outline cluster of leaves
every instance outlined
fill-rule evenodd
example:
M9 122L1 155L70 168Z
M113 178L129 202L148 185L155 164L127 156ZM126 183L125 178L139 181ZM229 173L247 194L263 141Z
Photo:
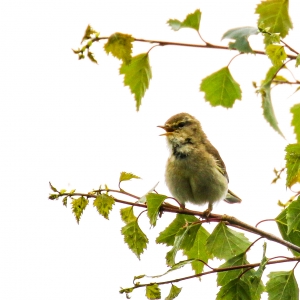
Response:
M85 45L83 47L79 48L76 50L72 49L74 53L78 55L78 59L80 60L85 58L84 52L85 53L86 51L87 55L87 56L92 62L97 64L97 60L95 59L94 55L90 50L91 45L92 47L93 41L94 39L99 37L100 35L100 33L96 31L89 25L88 25L85 31L84 35L82 39L81 44L85 41L87 41Z
M265 243L261 262L249 264L247 257L253 243L244 234L231 229L229 225L237 224L222 216L215 215L211 222L219 222L211 233L205 227L206 222L197 218L200 214L187 210L182 210L165 202L168 197L151 191L141 198L123 191L120 186L121 182L139 177L130 173L122 172L119 181L119 190L112 190L107 187L84 194L63 190L59 191L51 185L53 193L48 197L53 200L61 198L65 207L70 198L72 210L78 223L90 199L100 215L107 219L116 201L129 206L120 210L121 218L125 224L121 230L125 242L133 253L139 258L146 248L149 241L147 236L139 226L139 216L135 215L134 207L141 207L146 210L151 226L155 226L162 212L176 213L174 220L157 236L156 242L170 247L166 254L167 274L189 264L197 278L211 273L218 273L217 285L221 287L215 299L260 299L262 293L267 292L270 299L299 299L299 290L294 274L294 268L288 271L269 272L266 286L261 279L263 273L269 264L300 260L300 218L300 191L296 193L286 204L281 204L284 209L275 219L280 233L287 247L291 249L294 258L278 261L274 258L267 258ZM231 29L224 33L222 39L230 39L227 47L212 44L205 41L200 34L201 13L199 9L187 15L184 20L171 19L166 22L172 30L177 31L186 28L196 32L203 43L193 46L210 49L234 50L238 52L227 64L202 80L198 89L203 92L205 99L213 106L233 107L236 101L242 99L242 89L229 70L231 61L241 54L253 54L266 55L272 64L260 84L254 83L256 90L261 96L264 117L274 130L283 136L278 124L273 107L271 93L272 87L279 84L293 84L297 85L296 92L300 89L300 81L296 79L293 83L279 73L293 61L296 69L300 63L300 54L283 40L293 27L288 11L288 0L266 0L257 5L255 12L258 16L257 28L249 26ZM135 98L137 111L139 110L142 100L149 86L152 74L149 58L152 47L169 45L192 46L188 44L138 39L126 34L117 32L108 37L103 37L89 25L86 30L82 40L83 46L74 52L81 59L88 57L92 62L98 63L90 49L94 42L105 40L104 50L121 61L120 74L124 75L124 85L129 87ZM290 188L300 181L300 103L291 107L292 122L297 142L286 147L286 164L285 168L287 173L286 186ZM136 288L145 288L147 299L161 299L160 285L171 284L170 292L166 299L170 300L176 298L182 290L173 284L187 278L161 282L142 283L138 280L145 279L145 274L134 277L134 286L119 291L128 295ZM148 52L132 56L132 48L135 41L152 43ZM248 39L252 35L260 35L263 39L264 51L252 49ZM217 268L210 268L207 262L214 257L226 261ZM133 197L138 202L129 202L115 198L115 193ZM186 260L178 262L175 257L180 250L186 256ZM274 183L278 180L283 170L275 171ZM273 240L271 235L261 233L261 237ZM250 231L240 222L238 228ZM210 271L204 271L205 266L209 267Z
M299 53L288 45L282 40L289 32L293 27L288 11L288 1L284 0L270 0L262 1L257 7L255 13L259 15L257 27L248 26L231 29L223 34L222 39L227 39L234 40L229 42L228 47L214 45L203 40L200 34L201 11L198 9L194 12L187 15L183 21L172 19L168 20L167 24L175 31L185 28L196 31L204 45L197 45L203 48L214 48L226 50L236 50L241 54L264 54L270 59L272 66L267 73L264 79L258 87L256 83L254 84L262 98L263 115L272 128L282 135L282 133L278 126L271 99L271 86L278 84L290 84L291 82L282 76L278 74L281 70L287 68L286 64L291 61L295 61L295 68L300 64L300 57ZM124 84L129 87L136 100L136 107L139 111L142 99L149 86L152 75L149 59L149 54L152 48L156 46L175 45L170 42L154 41L137 39L128 34L120 33L115 33L108 37L100 37L99 33L92 29L89 24L87 28L82 41L88 40L84 47L73 52L79 55L79 60L84 57L84 51L87 51L89 57L93 62L97 62L89 49L93 42L97 42L101 40L108 40L103 47L107 54L111 54L118 59L122 61L120 69L120 74L124 75ZM203 79L200 85L200 91L204 92L205 100L209 102L212 106L222 106L228 108L234 107L235 100L242 100L242 91L239 84L232 76L229 67L231 61L224 67ZM151 47L147 53L142 53L132 57L132 49L134 41L148 42L156 45ZM264 51L253 50L248 40L249 36L259 34L262 36L265 47ZM293 84L298 85L296 91L300 90L300 81L296 80ZM293 124L297 135L300 135L300 129ZM174 43L181 46L191 46L188 44ZM293 113L295 106L291 110Z
M256 241L252 242L242 233L229 228L230 218L226 219L222 216L214 215L209 222L219 222L211 233L205 228L206 219L200 220L188 210L183 210L164 201L169 197L153 192L153 189L143 197L139 197L129 194L120 187L121 182L139 177L130 173L122 172L119 179L119 190L109 189L106 185L104 189L92 191L86 194L75 193L75 191L58 190L50 184L53 193L48 197L53 200L62 198L65 206L70 197L72 210L78 223L90 199L94 199L93 204L101 216L108 220L110 212L116 202L127 203L128 206L120 210L121 219L125 224L121 230L125 242L138 259L145 250L149 241L147 236L139 226L139 218L144 210L137 217L134 212L134 207L141 207L146 209L150 225L154 228L163 211L169 211L177 213L174 219L156 238L156 243L171 247L166 254L166 264L169 268L165 274L152 277L157 278L189 264L194 272L194 277L199 277L212 273L217 273L217 284L220 288L216 299L260 299L262 293L267 292L272 300L279 296L283 299L298 299L298 286L294 274L294 268L289 271L280 271L268 273L269 279L265 286L261 279L264 271L269 263L276 263L273 258L266 258L266 242L264 245L262 258L261 262L250 264L247 259L247 255ZM283 239L296 246L300 246L300 222L299 214L300 208L300 197L298 193L298 198L279 214L275 220ZM184 278L162 282L141 283L139 280L150 276L140 275L134 278L134 286L129 288L122 288L120 292L128 295L137 288L145 288L147 299L161 299L160 285L171 284L170 292L166 299L175 299L180 293L182 289L173 284L177 282L188 278ZM115 198L114 193L124 194L139 200L136 202L128 202ZM208 264L209 260L215 258L226 261L217 268L210 268ZM283 261L300 261L300 247L298 251L291 249L294 257ZM177 262L176 257L180 250L187 260ZM212 270L207 272L202 271L206 265ZM261 236L268 238L268 234ZM242 222L239 228L243 229Z
M267 55L272 64L260 86L254 85L262 98L263 115L273 129L283 136L278 124L273 107L271 97L271 90L272 86L280 83L290 83L287 79L278 74L282 69L286 68L286 64L292 60L296 61L295 65L297 68L300 63L300 54L281 40L286 36L292 27L292 23L288 13L288 1L276 0L270 1L264 1L256 7L256 12L259 16L258 21L258 27L242 27L229 30L223 35L222 39L227 39L234 40L234 42L229 42L228 47L223 47L225 49L233 49L239 51L240 54L247 53L254 54L258 53ZM132 57L132 52L133 42L137 40L130 35L116 32L108 38L102 37L89 24L82 39L82 42L86 41L85 45L77 50L72 50L78 55L79 59L84 58L84 53L87 52L87 57L92 61L97 63L93 53L89 50L93 43L107 38L104 48L107 54L111 54L118 59L122 61L119 73L124 75L124 84L129 87L135 97L137 111L139 108L143 97L149 85L152 74L149 59L149 53L152 48L146 53L142 53ZM241 100L242 94L240 86L231 75L229 67L230 61L228 65L224 67L203 79L200 85L200 91L204 92L206 100L213 106L222 106L228 108L232 107L236 100ZM210 44L204 41L201 37L200 32L201 11L198 8L194 13L188 14L184 20L170 19L167 23L173 30L177 31L183 28L195 30L199 35L207 48L212 48L216 47L222 49L222 47ZM286 151L287 164L295 166L288 169L288 187L299 181L300 163L299 161L300 151L297 144L287 146ZM300 141L300 104L296 104L291 108L292 118L292 123L298 144ZM261 34L264 38L265 48L265 52L256 51L251 48L248 39L250 35L256 35ZM156 42L156 46L172 44L167 42ZM296 91L300 90L300 80L293 83L295 83L299 85ZM297 55L287 54L286 50Z

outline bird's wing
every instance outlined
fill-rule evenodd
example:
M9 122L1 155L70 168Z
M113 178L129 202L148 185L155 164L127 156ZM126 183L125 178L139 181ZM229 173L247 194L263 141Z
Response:
M229 182L229 180L228 175L226 171L226 167L219 153L215 147L207 140L206 139L205 143L207 151L214 157L217 163L218 170L226 177L228 182ZM232 204L233 203L241 203L242 201L237 195L232 192L229 189L226 197L224 200L225 201L228 203Z
M239 197L230 190L229 189L226 197L224 200L226 202L230 204L239 203L243 202L242 201Z
M214 157L216 161L218 166L218 170L225 176L228 182L229 182L229 178L226 169L226 167L217 149L207 140L204 143L208 152L209 153Z

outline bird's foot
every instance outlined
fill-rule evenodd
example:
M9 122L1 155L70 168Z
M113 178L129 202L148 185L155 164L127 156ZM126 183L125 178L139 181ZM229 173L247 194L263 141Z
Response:
M208 219L209 219L209 217L211 213L211 209L207 208L209 209L206 209L203 213L203 218Z
M205 219L209 219L211 213L213 208L211 203L209 203L208 208L203 212L203 216Z
M183 211L185 208L185 204L180 203L180 207Z

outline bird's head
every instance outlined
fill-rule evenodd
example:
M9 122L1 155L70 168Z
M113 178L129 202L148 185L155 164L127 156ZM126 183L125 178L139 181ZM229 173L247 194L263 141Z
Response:
M160 136L166 136L168 142L170 146L179 146L187 143L194 144L200 142L205 135L198 120L192 116L187 113L179 113L169 118L163 126L157 126L167 131Z

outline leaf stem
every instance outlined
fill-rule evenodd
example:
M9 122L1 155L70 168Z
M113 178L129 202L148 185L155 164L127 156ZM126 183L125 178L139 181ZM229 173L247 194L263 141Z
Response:
M281 39L280 38L280 42L283 44L285 44L283 45L289 49L289 50L298 55L299 53L290 46L287 44Z

